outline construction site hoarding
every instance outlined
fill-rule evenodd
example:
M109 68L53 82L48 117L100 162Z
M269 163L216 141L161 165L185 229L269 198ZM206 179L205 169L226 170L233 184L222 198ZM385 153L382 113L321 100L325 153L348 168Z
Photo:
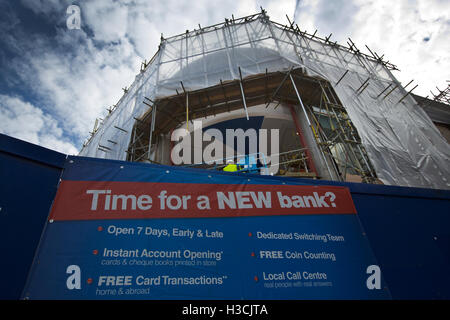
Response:
M379 267L360 222L348 188L339 186L282 184L252 175L239 175L241 183L231 182L231 174L213 174L207 184L192 171L192 175L156 166L72 157L68 157L61 180L22 298L27 299L212 299L390 299L391 295L379 272ZM187 181L179 182L180 173Z

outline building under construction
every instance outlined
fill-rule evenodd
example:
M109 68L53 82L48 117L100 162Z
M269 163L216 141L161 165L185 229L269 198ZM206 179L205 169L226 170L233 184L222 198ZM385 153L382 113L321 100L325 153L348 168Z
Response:
M324 38L301 30L294 22L284 25L271 21L263 9L260 13L237 19L233 17L215 25L196 29L168 38L161 37L159 49L150 61L142 64L140 72L121 98L95 126L91 136L80 152L81 156L172 165L171 151L175 142L170 139L174 130L184 128L192 132L195 120L202 120L202 130L215 128L222 132L226 129L278 129L279 141L277 170L271 174L341 181L346 181L444 189L450 189L450 146L431 119L411 93L415 87L411 82L403 87L390 72L397 67L368 48L368 54L362 53L350 39L345 46L332 41L331 36ZM193 160L194 166L218 170L225 165L226 155L216 155L216 161L199 163ZM259 167L264 167L275 153L269 149L254 152ZM440 102L442 126L448 130L448 105ZM421 105L429 105L429 99L423 99ZM235 162L243 155L236 152ZM244 153L253 155L247 147ZM434 110L440 106L428 106Z

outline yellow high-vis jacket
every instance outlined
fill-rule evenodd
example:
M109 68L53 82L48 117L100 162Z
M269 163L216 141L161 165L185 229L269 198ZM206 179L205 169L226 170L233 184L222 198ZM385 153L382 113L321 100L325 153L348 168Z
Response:
M228 164L227 166L223 168L223 171L231 172L235 172L238 171L238 168L236 164Z

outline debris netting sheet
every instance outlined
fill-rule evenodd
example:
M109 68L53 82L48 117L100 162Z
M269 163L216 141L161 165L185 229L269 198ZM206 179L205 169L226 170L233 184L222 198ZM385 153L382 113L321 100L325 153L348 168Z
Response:
M450 189L450 147L427 115L410 95L403 98L407 92L382 63L369 59L340 46L316 40L272 22L264 15L259 15L256 19L238 23L230 23L217 27L209 27L163 40L157 53L147 67L137 75L133 83L117 104L116 109L107 116L93 136L80 152L80 156L125 160L135 120L147 112L149 107L143 103L145 96L153 100L182 92L181 80L186 90L196 90L218 84L222 81L239 79L239 67L243 77L265 72L286 71L292 68L304 68L308 74L322 77L330 82L348 113L361 138L378 177L385 184L427 188ZM367 79L369 84L362 92L356 92ZM108 146L109 150L99 149L99 145ZM390 89L380 94L390 84ZM108 140L116 142L113 146ZM348 69L347 75L341 78Z

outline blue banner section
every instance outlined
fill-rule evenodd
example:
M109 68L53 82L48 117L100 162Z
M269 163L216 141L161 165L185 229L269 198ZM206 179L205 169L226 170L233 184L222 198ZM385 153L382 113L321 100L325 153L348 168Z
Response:
M305 185L306 183L295 178L291 178L272 176L265 176L250 174L238 174L221 171L202 170L194 168L184 167L179 167L151 164L99 159L84 157L69 157L62 175L62 180L87 181L118 181L127 182L131 181L138 182L157 182L180 183L208 183L239 184L268 184L275 185L290 184Z
M219 218L205 213L205 218L135 219L48 220L23 295L25 299L271 299L390 299L390 295L357 214L317 214L244 216ZM195 183L204 183L203 179L211 179L213 189L225 184L237 190L245 181L243 176L236 176L233 184L231 175L216 174L212 172L208 176L189 174L191 170L137 165L118 162L93 162L82 158L76 161L69 159L62 178L66 180L76 180L97 182L120 181L184 182L183 190L195 187ZM70 201L62 193L71 193L60 189L52 207L57 208L60 201ZM255 177L253 182L261 185L273 185L269 179ZM121 204L126 204L126 196L120 198ZM177 180L177 175L184 176L184 181Z
M246 217L236 218L88 221L54 222L48 225L25 297L31 299L360 299L389 298L389 292L383 283L380 289L369 290L367 286L367 268L371 265L377 265L356 217L352 215L306 215L308 216Z

